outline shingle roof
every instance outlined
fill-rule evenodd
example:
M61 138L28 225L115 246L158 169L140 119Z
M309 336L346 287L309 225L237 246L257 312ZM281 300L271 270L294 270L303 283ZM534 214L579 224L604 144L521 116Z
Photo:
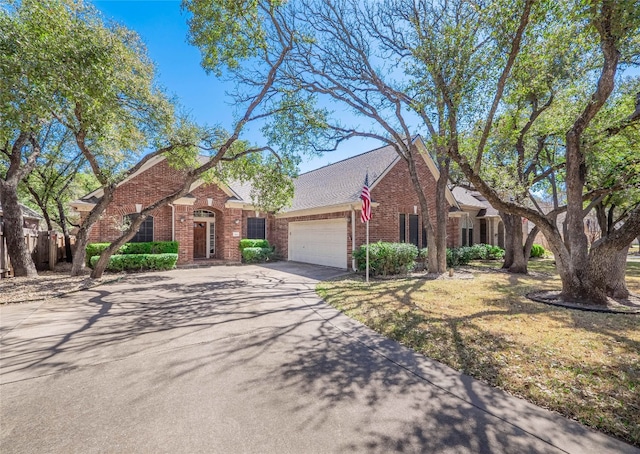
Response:
M486 198L476 191L473 191L457 186L452 189L453 195L460 205L463 205L467 207L480 209L476 217L484 217L499 216L499 212L488 202Z
M294 196L291 207L284 210L285 212L343 204L359 200L367 170L369 177L369 186L373 187L379 179L399 158L393 146L388 145L320 168L303 174L294 180Z
M459 204L471 207L480 209L484 209L488 208L489 204L479 200L474 196L474 192L464 188L457 186L452 189L453 195Z
M24 217L32 219L39 219L37 220L43 219L43 217L35 211L28 207L22 204L20 204L21 209L23 217ZM2 212L2 207L0 204L0 215Z
M369 184L371 188L385 171L396 162L399 158L394 148L389 145L316 169L300 175L294 180L294 195L291 206L283 209L282 212L286 212L337 205L352 202L359 200L360 195L364 182L364 178L368 169L369 179ZM250 203L251 182L242 183L236 182L229 182L229 188L239 196L242 201Z

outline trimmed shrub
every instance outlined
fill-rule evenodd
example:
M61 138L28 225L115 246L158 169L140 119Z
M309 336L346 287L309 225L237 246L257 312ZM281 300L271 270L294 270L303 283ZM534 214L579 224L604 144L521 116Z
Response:
M175 268L178 258L178 253L165 253L161 254L122 254L112 255L106 270L113 271L129 271L152 270L169 270ZM90 266L94 267L100 256L95 256L90 259Z
M418 256L418 249L414 244L400 243L393 243L380 242L371 244L370 243L369 250L370 274L375 275L387 275L404 274L412 270L415 265L415 261ZM359 271L366 271L366 244L355 251L354 256L357 262Z
M488 252L485 244L475 244L471 246L458 248L460 249L464 248L469 249L467 253L471 260L483 260L487 259Z
M150 242L126 243L113 255L140 254L163 254L167 253L174 254L178 254L178 242L174 241L164 241L162 242ZM91 265L91 261L92 257L101 255L101 254L111 243L89 243L86 248L86 257L87 265Z
M494 260L501 260L503 259L506 251L498 246L486 245L487 247L487 259Z
M500 260L504 258L505 252L501 247L484 244L476 244L471 246L465 246L451 249L447 249L447 267L465 266L472 260Z
M259 239L241 239L239 245L241 252L246 248L271 248L267 240Z
M242 258L245 263L256 263L268 261L272 258L273 252L272 248L268 247L245 247L242 251Z
M91 258L97 256L101 255L101 254L111 243L91 243L86 246L86 255L85 259L86 261L86 265L91 266Z
M428 265L428 248L423 248L418 251L418 255L416 259L416 263L415 268L417 270L422 270L427 269Z
M451 268L452 267L467 265L471 261L474 252L472 247L461 247L459 248L448 248L446 253L447 259L447 267Z
M530 257L533 258L537 258L542 257L545 255L546 251L544 247L538 244L534 244L531 249Z
M178 252L178 242L174 241L166 241L162 242L147 242L127 243L122 246L118 252L121 254L177 254Z

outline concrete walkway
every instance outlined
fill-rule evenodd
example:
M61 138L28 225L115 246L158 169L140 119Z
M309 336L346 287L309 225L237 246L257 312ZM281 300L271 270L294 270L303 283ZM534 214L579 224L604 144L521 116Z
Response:
M318 299L313 290L316 281L338 275L337 270L290 263L278 263L267 266L215 267L129 276L126 280L44 303L19 304L0 307L0 453L162 453L287 453L344 452L532 453L545 452L595 453L614 452L640 453L637 449L489 387L384 338L334 310Z

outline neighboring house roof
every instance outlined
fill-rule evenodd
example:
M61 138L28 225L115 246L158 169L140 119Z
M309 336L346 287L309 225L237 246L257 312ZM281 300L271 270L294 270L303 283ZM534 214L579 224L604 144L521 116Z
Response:
M476 217L482 218L483 217L494 217L499 216L499 212L487 200L487 199L478 192L457 186L452 189L453 195L461 206L466 209L479 210Z
M22 204L19 204L22 212L22 216L25 218L39 220L43 219L43 217L35 211L28 207ZM3 210L1 204L0 207L0 217L3 213Z
M452 192L459 204L465 207L481 209L486 209L487 205L476 198L472 195L473 191L457 186L452 189Z

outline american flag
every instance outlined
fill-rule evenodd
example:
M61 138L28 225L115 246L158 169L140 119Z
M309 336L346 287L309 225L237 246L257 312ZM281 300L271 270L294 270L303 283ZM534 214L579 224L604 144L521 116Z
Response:
M365 223L371 219L371 199L369 189L368 176L367 172L365 179L364 185L360 197L362 200L361 222Z

